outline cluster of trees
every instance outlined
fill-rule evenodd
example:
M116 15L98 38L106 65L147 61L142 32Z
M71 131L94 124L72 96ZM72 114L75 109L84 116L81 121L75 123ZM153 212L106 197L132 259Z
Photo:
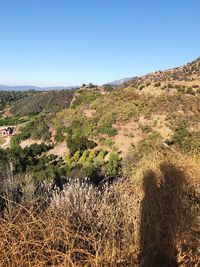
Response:
M103 134L107 134L109 136L115 136L117 134L117 130L113 127L111 122L107 121L109 122L105 122L99 125L98 127L98 131Z
M65 158L65 161L67 169L67 173L69 177L79 178L83 178L88 177L93 184L97 184L103 180L112 179L115 177L120 176L121 172L121 160L118 153L113 151L109 152L105 150L87 149L82 152L78 150L73 154L68 153Z
M5 206L5 201L4 196L11 198L14 202L20 202L30 196L32 200L34 200L36 205L42 206L47 204L46 201L48 201L47 197L52 195L53 189L58 187L62 189L63 184L67 182L67 170L65 166L64 161L60 158L54 155L45 156L45 153L51 149L52 149L52 145L46 145L43 143L39 145L34 144L29 147L24 148L16 147L5 150L0 150L0 180L1 184L0 193L0 214Z
M45 192L51 195L55 187L62 190L63 186L67 184L69 180L75 178L80 179L84 179L87 177L92 184L97 185L103 181L108 181L108 179L113 179L119 176L121 172L121 160L116 152L111 152L108 156L108 151L91 149L84 150L83 152L77 151L73 154L68 154L64 161L62 158L52 155L47 156L45 153L54 147L43 143L39 145L35 143L29 147L22 148L18 146L6 149L7 150L0 149L0 180L2 184L2 188L0 190L1 195L4 194L4 184L6 185L12 181L13 187L11 193L16 197L15 200L19 200L27 192L22 192L22 189L25 185L27 178L28 177L27 191L34 185L34 195L41 195ZM0 196L0 211L1 209L1 198Z
M0 126L13 125L17 125L25 122L28 120L25 118L21 118L18 116L14 116L16 117L1 118L0 119Z
M37 140L50 141L51 135L50 131L49 130L48 120L47 116L40 116L38 117L33 119L28 122L22 126L20 128L20 133L16 135L11 138L11 147L14 147L19 146L22 140L25 140L29 138L32 138Z
M89 140L88 136L84 135L82 128L84 127L84 123L83 122L78 120L74 120L73 122L72 120L71 126L66 129L67 135L67 146L70 151L71 154L73 155L76 151L80 151L81 153L85 150L94 148L97 144L94 141L90 140Z
M99 92L91 91L83 90L85 91L81 91L79 95L77 95L76 99L73 104L72 107L72 108L76 108L81 105L83 104L86 105L84 104L88 104L90 103L96 99L101 97L101 94Z
M41 163L43 160L42 154L53 148L52 147L51 145L47 145L43 143L39 145L38 144L34 144L29 147L25 147L23 150L21 147L17 146L3 150L2 148L0 151L0 162L6 164L11 163L12 165L12 170L14 175L15 175L31 171L34 171L42 169L42 165Z
M33 90L29 90L27 91L0 91L0 110L2 110L7 106L11 104L12 102L25 98L25 97L33 95L37 93L37 91Z
M17 101L11 110L13 114L21 116L24 116L37 115L42 112L42 113L53 114L65 108L69 108L72 98L73 98L74 90L62 90L58 91L47 91L41 92L36 95L31 95L21 99Z

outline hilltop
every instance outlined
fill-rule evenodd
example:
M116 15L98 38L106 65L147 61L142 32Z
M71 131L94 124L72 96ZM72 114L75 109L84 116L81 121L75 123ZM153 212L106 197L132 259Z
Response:
M163 89L174 88L178 89L181 88L189 88L191 87L195 89L200 87L200 58L197 58L197 59L185 65L171 69L163 71L157 71L140 77L136 77L131 80L126 82L122 87L126 86L137 87L141 86L144 87L148 87L150 86L152 90L152 86L155 88L159 87Z

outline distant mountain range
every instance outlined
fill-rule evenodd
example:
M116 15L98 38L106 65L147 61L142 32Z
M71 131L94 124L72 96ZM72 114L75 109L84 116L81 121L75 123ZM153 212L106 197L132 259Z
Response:
M194 82L200 84L200 57L195 60L189 63L182 66L162 71L158 71L146 74L147 75L139 76L128 77L106 83L108 85L123 87L123 86L127 87L128 86L132 87L142 85L159 82L166 83L178 81L178 85L188 85L195 86ZM32 86L30 85L16 86L0 85L0 91L9 91L11 90L16 91L20 91L31 90L31 89L39 91L58 90L66 89L70 90L71 89L79 88L79 86L58 86L42 87Z
M116 80L112 82L106 83L109 85L120 85L124 83L134 79L136 77L126 77L128 78L124 78L122 79Z
M68 90L73 89L79 87L77 86L59 86L43 87L32 86L30 85L16 86L0 85L0 91L20 91L33 90L42 91L55 90L59 90L66 89Z

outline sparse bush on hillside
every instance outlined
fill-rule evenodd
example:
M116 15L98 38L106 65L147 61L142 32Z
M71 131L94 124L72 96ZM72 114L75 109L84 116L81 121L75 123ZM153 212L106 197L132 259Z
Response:
M153 130L152 127L151 127L148 125L140 125L140 129L141 129L143 133L148 133L152 131Z
M21 140L25 140L31 137L32 138L38 140L40 140L49 141L51 137L51 134L49 130L49 126L48 124L49 120L48 116L38 116L37 118L33 119L24 125L20 128L20 134L18 134Z
M101 95L101 94L97 92L93 91L89 91L85 90L85 91L80 92L80 94L76 96L76 98L74 102L73 103L72 107L73 109L76 108L82 104L82 105L89 104L96 99L102 96Z
M190 87L186 89L186 93L191 95L195 95L195 91Z
M145 85L140 85L139 88L139 90L143 90L145 87Z
M111 152L109 156L108 162L106 166L105 165L106 170L106 174L109 176L115 176L119 175L120 171L119 162L120 161L119 154L116 152Z
M107 134L109 136L115 136L117 134L117 130L114 128L113 127L111 123L107 122L104 123L98 126L98 131L103 134Z
M114 87L108 84L106 84L102 86L104 91L110 92L114 90L113 88Z
M4 138L0 137L0 145L4 144L5 142Z
M185 93L185 88L184 87L180 87L179 89L178 87L178 92L183 93Z
M11 147L12 148L16 147L20 145L22 138L21 140L20 135L15 135L17 136L13 136L10 141L10 145Z
M187 124L183 121L180 121L177 126L174 133L172 139L175 145L176 145L184 152L188 152L193 151L200 152L200 133L198 132L192 132L194 133L189 132L187 128Z
M113 147L114 143L115 142L111 140L113 139L100 137L98 140L99 140L100 144L101 144L110 148Z
M147 82L146 85L147 87L151 85L151 82Z
M172 83L168 83L167 86L169 89L173 88L174 87Z
M59 143L63 142L65 138L63 134L65 131L66 133L66 131L65 127L58 127L56 130L55 138L54 138L57 143Z
M154 87L161 87L161 82L156 82L155 84L154 82Z

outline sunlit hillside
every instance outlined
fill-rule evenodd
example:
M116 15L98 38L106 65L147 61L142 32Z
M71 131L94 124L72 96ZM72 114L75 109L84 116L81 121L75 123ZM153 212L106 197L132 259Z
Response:
M199 59L182 67L137 78L122 85L106 85L100 86L91 84L72 90L48 91L0 92L0 134L0 177L1 181L0 198L0 266L89 266L131 266L157 267L200 266L199 242L200 152L200 67Z

